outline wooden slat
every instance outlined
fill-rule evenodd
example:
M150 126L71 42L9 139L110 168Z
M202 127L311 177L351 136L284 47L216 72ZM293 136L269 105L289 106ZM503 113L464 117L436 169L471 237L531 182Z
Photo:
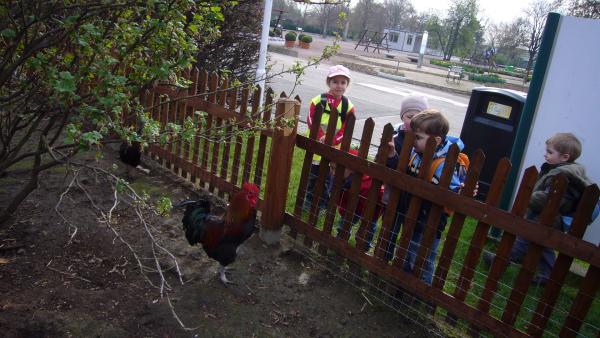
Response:
M264 161L266 150L267 136L261 133L259 140L258 153L257 151L256 167L254 181L258 186L261 186L264 169ZM262 117L262 121L263 125L266 125L270 119L271 115L271 110L273 102L273 92L271 88L268 88L265 94L265 103L263 109Z
M307 186L310 174L313 156L311 149L307 147L306 150L302 168L296 201L294 210L294 214L301 218L303 205L307 194ZM321 105L317 105L314 111L312 122L314 123L310 126L309 135L309 140L316 142L316 139L320 125L323 112L323 108ZM294 238L296 238L297 233L293 230L290 235ZM303 139L303 137L297 134L297 141Z
M363 173L357 172L351 173L351 185L348 191L348 198L344 215L342 215L343 219L343 224L341 232L338 236L342 241L348 241L351 230L352 221L356 211L360 196L360 191ZM370 143L365 140L361 140L361 144L358 153L358 157L362 158L366 158L368 154ZM330 201L330 204L334 204L336 201ZM343 178L343 172L341 174Z
M202 152L201 157L201 170L208 172L209 168L208 166L209 162L210 152L210 145L215 143L214 142L215 133L213 128L214 116L211 110L206 117L206 128L204 134L204 143ZM208 88L207 101L211 102L216 104L216 92L219 80L219 75L215 72L211 72L208 84ZM209 184L208 188L210 192L214 192L214 185Z
M231 154L231 141L234 129L235 120L231 119L225 119L225 124L224 128L226 136L223 141L223 155L222 159L220 176L226 179L228 178L229 166L229 162ZM229 109L236 111L237 107L237 102L238 92L237 87L231 87L228 92ZM223 196L223 192L220 191L219 193L222 198Z
M492 299L497 289L502 275L506 270L510 261L509 258L511 249L515 239L515 235L505 230L498 246L495 258L492 263L488 276L485 282L485 286L478 303L477 308L484 313L488 313L490 308ZM536 167L529 167L524 173L511 212L514 216L524 217L538 174ZM470 328L474 332L479 328L473 322Z
M341 188L345 179L344 174L345 168L342 164L336 167L333 179L333 187L330 198L328 202L327 211L323 228L323 233L331 235L333 226L333 222L336 214L337 204L341 194ZM354 114L349 114L346 120L346 127L343 138L341 143L340 150L347 152L350 148L352 140L352 135L355 123L355 118ZM366 156L366 152L368 152L368 143L367 145L367 149L363 158ZM359 156L362 154L359 150ZM364 133L365 129L363 129L363 135ZM322 245L320 249L324 248ZM325 252L321 253L325 255Z
M389 197L385 213L382 218L382 228L379 237L391 240L391 233L397 216L396 214L401 196L402 192L401 190L391 185L387 185L384 189L389 190ZM398 172L406 173L414 143L414 132L407 132L405 135L403 144L400 152L396 170ZM401 266L400 262L394 259L393 264L396 266ZM391 143L388 147L392 147ZM388 148L388 152L392 151ZM386 251L387 247L385 247Z
M183 128L186 115L187 105L186 106L187 99L177 101L176 108L176 115L175 119L177 124ZM181 135L176 135L176 140L174 140L174 147L173 152L176 157L183 157L183 147L184 143ZM185 177L187 176L181 169L175 165L174 169L175 173L179 176ZM190 72L189 67L183 71L182 77L188 80L190 79ZM189 95L189 88L181 89L184 95Z
M150 118L153 118L153 112L155 108L153 108L154 104L155 96L154 98L155 94L154 92L149 90L145 90L145 91L144 112L148 112L150 116ZM149 147L144 148L144 153L151 158L150 156Z
M214 133L216 141L213 143L212 156L211 170L210 170L213 175L218 176L219 154L221 142L228 137L224 132L225 128L223 128L223 119L217 117L215 120L214 129ZM221 80L221 84L218 91L218 104L223 107L226 105L227 98L228 78L224 77Z
M372 272L378 275L389 277L390 280L397 285L403 285L409 292L420 295L426 300L442 307L458 315L462 318L470 322L474 322L499 336L508 337L526 337L526 335L515 328L500 321L488 315L483 315L472 307L464 303L456 301L453 297L440 290L431 288L417 279L412 275L373 257L366 255L355 249L345 242L339 241L306 223L296 216L286 213L284 223L309 237L313 238L323 244L359 265L367 268ZM348 162L352 159L347 158Z
M161 134L165 132L167 122L170 109L169 104L169 98L165 96L161 96L160 101L161 108L160 109L160 126ZM160 158L160 162L163 167L166 167L167 152L161 152L162 156ZM160 148L167 150L168 143L163 145L159 145Z
M585 317L591 306L600 285L597 280L600 280L600 268L594 266L590 266L585 277L582 281L579 291L572 304L571 308L559 335L561 337L576 337Z
M325 184L327 175L329 175L329 159L322 156L320 161L318 175L313 193L312 201L309 216L309 224L316 226L319 213L319 202L325 193L327 193ZM325 132L325 138L323 143L328 146L333 146L333 141L335 137L338 115L338 109L331 109L329 113L329 117L327 129ZM304 245L311 248L312 242L309 237L305 237L304 241ZM317 121L313 121L314 124Z
M198 115L198 129L196 134L194 146L193 163L199 164L201 160L200 154L202 145L207 141L203 135L206 129L206 123L200 123L205 121L202 121ZM199 78L196 95L198 99L202 99L206 96L201 94L206 92L208 84L208 74L205 70L201 70L199 74L200 80ZM197 184L198 178L194 175L192 175L192 183ZM190 104L194 111L200 110L198 108Z
M254 149L255 137L253 132L251 135L247 137L246 146L246 154L244 162L244 169L242 177L242 182L249 182L251 173L254 155ZM252 105L252 109L249 117L252 121L256 120L260 118L260 102L261 92L260 87L256 87L253 93ZM254 124L250 124L248 127L253 128Z
M241 164L241 152L243 144L243 139L240 135L240 132L243 126L238 121L236 128L235 128L237 136L235 138L234 155L232 161L232 169L231 182L237 185L240 176ZM240 117L246 116L248 103L249 93L249 88L245 86L242 90L241 100L239 113Z
M559 296L561 287L565 281L567 275L574 258L561 253L558 256L550 277L536 308L533 319L528 327L528 334L535 336L541 336ZM567 236L573 236L578 238L582 238L588 225L588 221L591 217L595 205L598 200L600 193L598 186L594 184L586 188L578 204L571 230ZM586 314L584 312L580 319Z
M513 289L503 313L502 320L508 324L513 325L516 319L532 279L537 269L542 253L543 247L534 243L530 243L527 253L523 259L522 265L517 277L513 285ZM546 205L540 216L540 224L551 228L554 220L558 213L562 196L566 189L567 180L563 175L558 175L552 184Z
M377 182L373 182L367 196L367 203L365 203L359 227L356 233L356 246L359 251L364 252L368 251L368 242L365 240L368 229L370 229L371 223L376 211L377 203L379 200L379 192L381 185L377 186ZM365 158L368 154L369 148L372 141L373 133L375 125L373 118L368 118L364 123L359 152L362 155L361 151L364 151L364 156L359 156ZM376 203L368 203L373 201Z
M380 190L383 183L381 179L372 179L372 184L367 199L368 200L374 203L367 203L363 212L363 219L359 228L358 233L361 239L357 240L359 247L359 251L362 252L367 251L368 242L364 241L367 229L369 229L377 206L380 200ZM384 127L375 159L375 163L379 165L384 166L386 162L389 150L388 146L392 139L394 131L392 125L388 123Z
M454 290L454 297L461 301L465 300L468 290L470 289L475 270L481 254L487 235L490 225L480 220L477 224L466 255L463 261L461 272L458 279L457 285ZM441 289L443 288L458 241L465 221L466 215L455 213L451 226L447 234L443 250L438 265L434 282L434 287ZM486 198L486 205L497 207L502 195L502 191L511 167L510 161L506 158L502 158L496 169L494 177ZM479 149L474 154L466 181L466 185L461 194L465 196L473 196L474 188L484 163L485 154ZM447 314L446 320L450 325L456 325L456 317L451 314Z
M198 81L199 73L198 68L194 67L191 73L190 79L192 82L188 90L188 95L195 95L197 91L198 85ZM184 159L190 160L194 157L190 152L194 141L193 139L189 142L184 142ZM193 108L186 104L186 118L189 117L194 119L194 112Z
M443 248L440 254L432 286L442 291L446 280L459 238L461 232L466 218L465 214L455 213L447 233ZM464 196L472 196L478 180L481 169L483 167L485 155L480 149L475 152L470 160L470 166L465 181L465 185L460 194ZM486 202L495 201L500 194L505 183L505 179L510 169L510 162L506 159L502 159L496 171ZM482 226L477 225L476 233L484 231ZM472 239L469 250L475 246ZM481 249L479 245L479 251L478 256ZM486 230L484 236L488 233ZM504 176L504 179L500 179Z
M382 226L378 237L375 249L375 256L380 259L384 259L391 239L393 225L394 225L395 218L398 200L398 195L392 187L389 187L392 191L390 196L390 200L383 216ZM401 163L406 165L409 162L410 152L413 146L412 142L415 136L411 133L407 133L401 154L401 158L399 164ZM387 158L390 150L390 145L385 146L381 142L380 147L383 158ZM385 128L391 128L393 134L393 127L388 124ZM382 183L386 181L380 180Z
M420 242L418 252L415 261L414 273L418 278L422 278L423 272L425 268L425 263L432 246L434 240L437 235L438 229L443 212L443 206L435 204L432 204L430 208L423 235ZM458 145L452 143L444 161L444 165L438 186L444 188L448 188L453 176L459 152ZM421 167L420 171L427 170L428 172L432 168L426 167Z
M400 239L400 243L395 249L396 262L394 263L396 266L403 265L407 256L409 244L412 238L415 228L417 225L418 215L420 211L422 202L421 196L412 195L408 208L404 217ZM426 148L421 160L421 168L430 168L432 163L432 159L436 146L434 138L430 137L427 141ZM431 183L425 180L428 170L419 170L418 178L430 186ZM386 238L388 244L390 242L390 238Z

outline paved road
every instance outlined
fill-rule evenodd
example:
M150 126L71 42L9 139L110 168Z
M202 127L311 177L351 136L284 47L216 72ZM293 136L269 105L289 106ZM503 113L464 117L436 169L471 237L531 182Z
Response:
M372 117L375 121L375 130L372 142L378 144L383 127L388 123L394 124L400 122L399 111L403 98L412 92L420 93L427 96L431 107L438 109L446 115L450 122L450 135L459 135L461 130L469 98L465 96L408 84L353 71L351 84L346 93L356 107L357 113L357 121L354 133L354 138L360 138L365 118ZM300 84L294 87L294 76L289 74L282 75L271 80L269 84L277 93L283 91L287 94L299 95L303 102L301 112L301 121L305 121L308 110L308 100L318 94L327 90L325 80L329 63L308 68L303 76ZM307 64L304 60L276 53L269 53L273 73L298 61Z

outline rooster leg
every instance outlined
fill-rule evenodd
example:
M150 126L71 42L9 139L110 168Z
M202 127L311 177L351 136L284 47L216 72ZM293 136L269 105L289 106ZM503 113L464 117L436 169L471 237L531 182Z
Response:
M234 285L237 283L231 281L227 279L226 275L225 271L226 272L225 266L220 266L219 270L219 274L221 282L225 285L231 284Z

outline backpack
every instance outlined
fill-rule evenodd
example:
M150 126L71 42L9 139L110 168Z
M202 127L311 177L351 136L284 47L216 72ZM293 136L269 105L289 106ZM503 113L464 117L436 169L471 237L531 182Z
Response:
M469 157L464 153L460 152L457 158L456 166L455 171L457 175L460 182L463 183L466 178L470 163ZM445 157L440 157L434 159L426 176L425 175L425 179L429 182L433 180L435 173L441 164L445 161ZM444 206L444 212L449 215L453 215L454 211ZM410 166L414 160L417 154L413 154L410 160L409 165ZM436 184L440 182L437 180Z
M342 123L345 121L347 110L348 112L348 99L346 96L342 96L342 100L341 105L342 103L342 108L340 116ZM322 95L321 93L321 100L320 102L323 108L323 113L328 113L328 111L326 111L327 103L327 93L323 93Z
M570 230L572 221L573 221L573 217L566 215L562 215L561 218L561 222L562 230L563 232L567 232ZM592 213L590 222L588 225L594 222L599 215L600 213L600 201L598 202L597 202Z
M465 153L460 152L457 158L457 162L456 164L457 168L455 170L459 179L461 183L465 180L468 169L469 169L470 161L468 157ZM429 171L425 177L426 181L431 181L434 177L435 173L441 164L445 161L445 157L441 157L434 159L432 163ZM416 154L413 154L409 163L409 167L413 162Z

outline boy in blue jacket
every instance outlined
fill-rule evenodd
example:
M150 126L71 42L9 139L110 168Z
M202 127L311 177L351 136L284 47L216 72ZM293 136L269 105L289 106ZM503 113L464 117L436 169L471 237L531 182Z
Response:
M431 180L432 184L438 184L444 165L444 160L436 161L434 159L445 159L451 144L457 144L461 150L464 146L461 140L447 135L449 128L449 121L437 110L428 109L413 117L410 123L415 135L414 146L408 169L408 174L416 177L421 169L422 157L427 142L430 137L435 138L436 149L433 157L434 161L430 170L434 170ZM404 266L405 271L413 271L417 255L424 232L427 220L432 204L428 201L423 201L418 215L416 225L408 249ZM437 233L431 248L426 257L422 278L428 285L432 283L434 268L434 264L440 239L449 215L444 211L440 217L437 228ZM392 232L392 236L386 252L386 259L391 259L394 253L396 240L410 202L410 194L402 192L396 213L396 218ZM454 171L449 188L455 192L459 191L466 176L466 168L458 164Z

